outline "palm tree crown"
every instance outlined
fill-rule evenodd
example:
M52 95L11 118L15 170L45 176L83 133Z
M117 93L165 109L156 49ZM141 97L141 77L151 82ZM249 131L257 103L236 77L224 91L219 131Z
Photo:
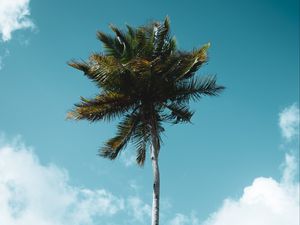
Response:
M177 50L175 38L170 36L170 28L168 17L163 23L156 22L136 28L129 26L123 31L111 25L114 36L100 32L96 33L98 38L103 44L106 52L100 54L96 53L91 55L88 61L71 61L69 65L80 70L100 88L100 93L93 98L89 99L82 97L80 102L67 114L69 118L80 120L85 119L90 121L111 120L119 117L122 121L118 124L116 136L107 141L105 145L101 148L99 154L110 159L115 159L128 142L132 141L136 145L137 155L136 160L139 165L144 165L147 146L155 145L158 153L161 138L161 134L164 130L162 123L167 122L176 123L190 122L193 112L189 108L190 100L198 100L203 96L216 96L225 88L216 84L216 76L208 76L196 78L196 72L207 60L208 43L199 49L188 52Z

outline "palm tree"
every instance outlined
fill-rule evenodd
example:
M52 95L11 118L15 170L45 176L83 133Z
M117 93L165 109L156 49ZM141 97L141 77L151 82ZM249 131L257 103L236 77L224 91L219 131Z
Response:
M123 31L112 25L110 27L113 32L113 36L98 31L97 38L104 44L105 53L93 53L87 61L70 61L69 65L81 71L99 87L100 91L94 98L82 98L68 114L68 118L79 120L84 119L94 122L102 120L110 121L114 119L121 119L117 127L117 132L115 136L107 141L99 151L99 156L114 160L130 141L136 146L136 161L139 166L144 165L147 149L149 149L152 163L154 180L153 187L152 225L159 225L159 217L160 179L158 160L161 140L161 135L164 130L163 123L168 122L175 124L190 122L194 112L189 109L190 101L200 100L202 96L217 96L225 87L217 85L215 76L195 77L196 72L207 60L207 51L209 44L190 52L179 51L176 47L175 38L170 36L170 19L166 18L163 23L155 22L136 28L127 25L127 30Z

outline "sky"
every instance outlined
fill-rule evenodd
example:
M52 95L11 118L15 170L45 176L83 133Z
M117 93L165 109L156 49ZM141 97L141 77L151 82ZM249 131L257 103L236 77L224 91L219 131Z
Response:
M66 120L66 114L81 97L92 97L98 92L97 88L79 72L68 66L67 62L73 59L87 59L91 53L104 51L96 36L96 31L110 32L108 27L111 23L123 28L127 23L137 27L153 20L163 20L166 16L170 16L172 33L176 38L179 48L185 51L200 47L210 41L209 63L198 71L198 75L217 74L218 83L227 87L219 97L204 98L199 102L191 104L191 108L196 111L191 124L172 126L167 124L159 159L161 174L161 223L168 225L299 225L299 114L299 0L255 0L251 1L189 0L183 2L132 0L126 1L78 0L74 1L44 0L0 0L0 225L118 225L149 224L152 198L152 169L148 159L143 169L134 164L134 150L130 145L115 162L98 157L97 152L101 145L114 134L116 123L91 123L84 121L77 122Z

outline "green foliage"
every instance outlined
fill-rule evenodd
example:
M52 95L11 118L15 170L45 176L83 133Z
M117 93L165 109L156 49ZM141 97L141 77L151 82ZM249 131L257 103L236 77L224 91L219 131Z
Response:
M194 113L188 108L191 100L195 101L204 96L217 96L225 87L216 84L216 76L207 76L196 78L196 73L207 60L207 51L210 45L209 43L197 50L189 52L184 52L177 49L175 38L170 35L170 22L167 17L163 23L156 22L136 28L126 25L127 30L123 31L112 25L110 27L114 34L113 36L100 32L96 33L98 38L104 45L104 53L91 55L88 61L84 62L71 61L69 65L81 71L99 87L100 93L92 99L81 98L81 102L77 104L68 114L68 118L78 120L85 119L91 121L122 119L118 126L116 136L107 141L105 145L100 150L100 155L110 159L115 159L131 140L137 148L137 163L142 166L145 161L147 148L153 144L158 155L163 130L162 122L169 122L174 124L190 122Z

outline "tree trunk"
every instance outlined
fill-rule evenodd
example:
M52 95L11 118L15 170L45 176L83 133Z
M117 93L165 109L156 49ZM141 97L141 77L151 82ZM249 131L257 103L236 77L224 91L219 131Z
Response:
M159 225L159 207L160 189L160 178L158 162L158 147L154 142L151 148L151 157L153 172L153 178L154 182L153 183L153 194L152 213L152 225Z

